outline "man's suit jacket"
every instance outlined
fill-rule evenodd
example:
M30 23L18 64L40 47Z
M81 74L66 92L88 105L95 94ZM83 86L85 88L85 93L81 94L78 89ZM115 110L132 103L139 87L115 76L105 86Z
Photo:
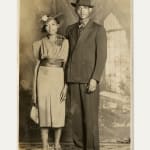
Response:
M69 40L69 47L70 45L69 52L69 56L66 71L66 78L67 82L78 83L88 83L90 79L94 79L98 81L99 81L103 71L106 62L107 52L107 42L106 33L104 27L101 25L99 25L94 22L90 20L83 30L80 34L80 36L79 37L78 31L79 27L79 23L74 23L76 24L70 25L67 29L67 35L66 35Z

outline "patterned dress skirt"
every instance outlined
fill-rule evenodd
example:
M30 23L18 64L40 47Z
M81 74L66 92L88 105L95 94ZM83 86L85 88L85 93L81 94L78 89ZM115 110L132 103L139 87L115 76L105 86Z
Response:
M38 71L37 82L37 93L38 99L39 113L40 127L63 127L65 123L65 101L61 102L60 99L60 95L62 90L64 86L64 73L63 68L59 67L50 67L40 66Z

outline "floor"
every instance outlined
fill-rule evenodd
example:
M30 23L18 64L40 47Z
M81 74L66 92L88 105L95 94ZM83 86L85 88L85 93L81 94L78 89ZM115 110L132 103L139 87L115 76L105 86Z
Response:
M100 146L100 150L131 150L130 145L131 144L122 144L108 143L101 143ZM19 150L42 150L41 145L42 144L20 144L19 147L20 147ZM76 150L76 148L71 144L67 144L69 143L65 144L65 143L63 144L62 145L63 150Z

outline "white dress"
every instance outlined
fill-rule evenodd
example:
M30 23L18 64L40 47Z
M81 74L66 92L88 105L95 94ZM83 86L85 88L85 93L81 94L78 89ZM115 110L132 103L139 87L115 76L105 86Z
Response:
M65 123L65 101L61 102L60 99L60 94L64 86L64 71L63 67L53 67L41 66L39 65L35 72L37 73L36 80L35 79L36 85L36 92L39 110L39 115L40 127L63 127ZM51 59L63 59L64 63L67 61L68 53L68 40L63 37L64 36L58 35L57 37L57 41L56 43L52 42L51 43L47 36L41 40L36 42L33 44L33 48L35 56L38 60L46 58Z

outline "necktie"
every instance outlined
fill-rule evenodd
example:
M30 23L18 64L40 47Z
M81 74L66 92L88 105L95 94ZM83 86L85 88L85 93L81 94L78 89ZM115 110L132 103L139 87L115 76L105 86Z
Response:
M84 24L80 24L79 27L78 31L79 35L80 37L80 35L83 30L85 26Z

